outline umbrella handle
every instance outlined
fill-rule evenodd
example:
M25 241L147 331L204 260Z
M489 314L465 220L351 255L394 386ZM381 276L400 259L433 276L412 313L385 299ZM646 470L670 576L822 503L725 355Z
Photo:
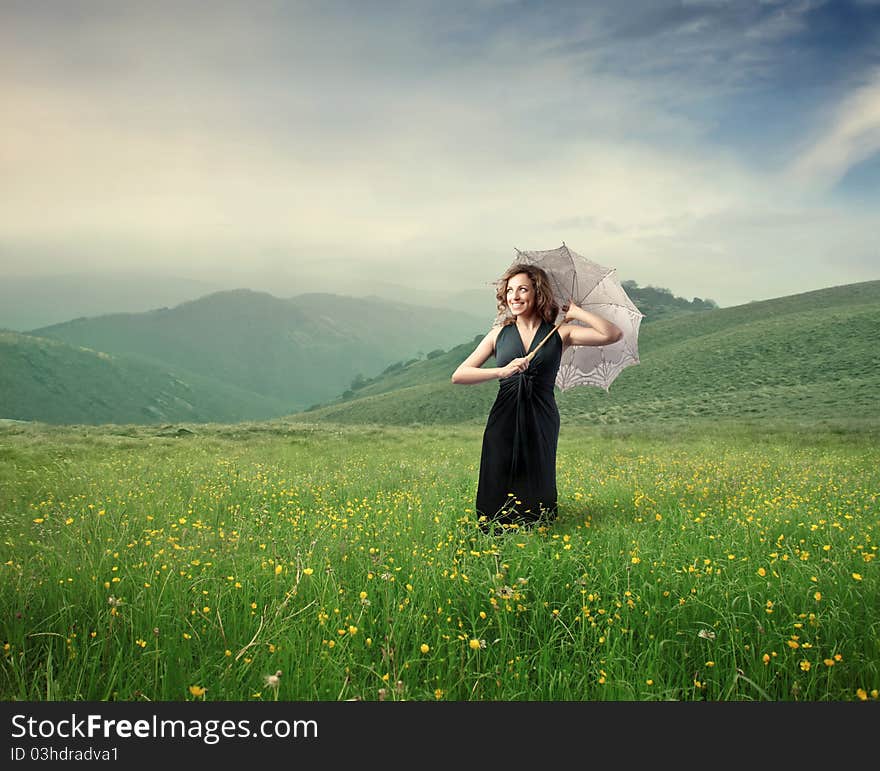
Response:
M559 322L551 331L525 358L531 362L537 352L552 335L561 327L563 322Z

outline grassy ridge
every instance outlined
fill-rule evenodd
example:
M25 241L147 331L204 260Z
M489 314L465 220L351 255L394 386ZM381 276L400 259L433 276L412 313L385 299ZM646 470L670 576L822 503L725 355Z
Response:
M563 418L571 422L678 421L700 416L724 416L757 420L785 418L804 421L854 419L876 420L880 415L880 357L880 282L866 282L731 308L709 310L643 325L639 342L641 364L623 371L607 393L595 388L576 388L556 395ZM308 421L396 424L480 421L496 395L494 385L452 386L448 377L474 347L470 342L429 361L420 361L371 383L356 393L359 398L331 404L296 417Z
M195 433L171 438L147 427L0 426L0 513L5 535L0 548L0 699L32 700L656 700L877 701L880 688L880 574L877 559L879 460L875 435L795 429L767 432L744 426L633 433L621 425L562 433L559 457L560 517L551 527L487 537L473 523L472 505L480 438L480 426L385 428L275 423L190 427Z
M54 423L146 423L217 420L233 421L276 416L286 405L277 400L202 377L122 356L112 355L50 339L12 332L0 332L0 417Z

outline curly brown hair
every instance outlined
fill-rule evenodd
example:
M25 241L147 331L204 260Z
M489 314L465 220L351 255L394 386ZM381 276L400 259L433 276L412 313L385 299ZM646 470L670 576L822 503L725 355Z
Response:
M554 298L547 274L542 268L533 265L523 264L514 264L506 270L504 274L496 283L496 296L499 321L504 325L515 322L515 317L510 313L507 303L507 288L508 282L513 276L523 273L529 276L535 289L536 299L535 305L537 314L547 322L554 323L560 309Z

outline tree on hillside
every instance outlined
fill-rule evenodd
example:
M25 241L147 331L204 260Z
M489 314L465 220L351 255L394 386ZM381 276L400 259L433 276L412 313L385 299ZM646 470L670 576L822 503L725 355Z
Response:
M692 301L674 295L669 288L652 286L640 287L635 280L625 280L620 283L634 303L645 316L645 321L655 320L673 315L714 309L719 307L714 300L695 297Z

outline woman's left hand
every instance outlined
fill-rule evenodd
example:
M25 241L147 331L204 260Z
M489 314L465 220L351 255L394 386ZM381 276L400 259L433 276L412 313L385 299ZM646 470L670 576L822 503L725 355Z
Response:
M581 310L579 306L572 301L570 301L563 306L564 317L564 321L567 322L574 320L576 318L576 314Z

